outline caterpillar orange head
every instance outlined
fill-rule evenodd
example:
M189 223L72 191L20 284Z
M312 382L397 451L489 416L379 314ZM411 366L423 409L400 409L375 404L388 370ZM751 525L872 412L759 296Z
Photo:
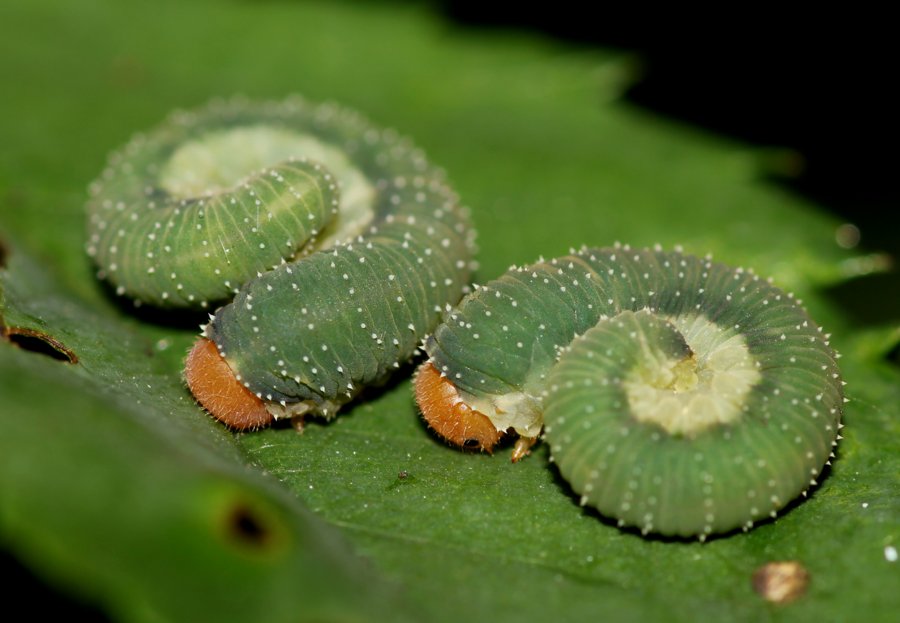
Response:
M188 386L199 403L214 417L230 427L239 430L256 429L270 424L274 419L260 399L242 384L220 354L214 342L207 338L199 337L186 359L184 376Z
M496 428L487 416L467 405L462 399L453 383L445 377L429 362L425 362L418 369L415 381L415 391L416 399L425 420L434 431L450 443L460 447L473 449L477 448L490 453L505 433Z

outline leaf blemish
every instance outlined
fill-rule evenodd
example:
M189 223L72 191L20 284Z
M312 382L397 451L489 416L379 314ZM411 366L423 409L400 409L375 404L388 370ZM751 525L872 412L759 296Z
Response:
M247 506L242 503L237 503L228 510L226 526L228 535L232 540L244 545L257 549L263 549L269 546L273 539L273 534L266 522Z
M753 573L751 581L754 591L768 601L777 604L786 604L796 600L805 594L810 580L810 574L803 565L796 561L778 561L768 563L760 567Z
M0 334L10 343L24 350L47 356L55 360L73 364L78 363L78 358L74 351L66 346L61 341L46 333L37 330L21 327L1 327Z

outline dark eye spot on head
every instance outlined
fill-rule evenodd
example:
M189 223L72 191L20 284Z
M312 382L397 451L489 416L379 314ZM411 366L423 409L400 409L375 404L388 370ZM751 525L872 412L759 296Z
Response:
M267 546L272 538L272 534L265 521L244 504L236 504L230 509L227 521L228 534L233 540L255 548L262 548Z
M465 448L472 449L478 448L480 445L479 440L472 438L464 440L466 441L463 444Z
M78 356L60 341L50 335L40 331L26 328L14 327L1 327L0 334L12 344L28 351L50 357L56 360L74 364L78 362Z

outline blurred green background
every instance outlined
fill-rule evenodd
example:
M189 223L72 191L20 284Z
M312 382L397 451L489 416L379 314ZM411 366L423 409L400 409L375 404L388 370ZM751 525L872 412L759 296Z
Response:
M524 31L462 27L415 3L287 2L140 2L36 0L3 4L0 21L0 315L11 340L0 341L0 540L17 581L3 592L30 610L86 608L91 616L131 621L480 620L834 620L891 620L898 610L900 511L898 498L900 402L898 281L887 254L839 245L842 221L769 179L796 161L791 151L751 147L659 116L622 99L640 64L632 55L567 44ZM580 508L541 447L523 464L510 465L508 447L492 457L455 452L431 437L417 417L405 373L328 425L313 423L302 437L285 428L234 436L206 418L180 384L179 365L202 317L164 315L119 305L97 281L83 252L85 187L101 170L108 152L173 110L235 93L270 99L298 92L314 100L336 100L410 136L448 173L479 229L479 282L492 278L512 264L558 255L582 244L684 245L686 251L753 268L804 300L813 318L834 335L850 397L838 459L818 489L775 521L706 543L642 537ZM750 589L752 570L771 560L800 560L812 575L807 595L788 606L770 606ZM28 332L51 336L79 359L70 363Z

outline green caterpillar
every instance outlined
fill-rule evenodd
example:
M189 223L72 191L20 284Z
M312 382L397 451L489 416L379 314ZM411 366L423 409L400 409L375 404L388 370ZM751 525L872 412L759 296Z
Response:
M427 422L451 443L490 450L507 430L520 436L513 459L521 458L543 430L558 468L584 503L644 533L701 537L751 526L782 508L816 481L837 442L844 399L840 374L827 339L794 299L752 273L677 252L619 247L587 250L513 270L469 294L425 343L429 359L417 373L416 396Z
M296 96L283 102L216 101L196 112L179 112L148 134L138 136L111 157L108 167L90 189L87 251L119 294L158 306L205 307L235 298L212 316L186 364L186 380L197 398L212 414L235 428L255 428L277 418L313 413L330 417L365 385L379 381L413 353L422 336L435 327L445 306L458 300L469 277L473 235L458 199L418 148L392 131L375 127L357 113L331 104L313 105Z

